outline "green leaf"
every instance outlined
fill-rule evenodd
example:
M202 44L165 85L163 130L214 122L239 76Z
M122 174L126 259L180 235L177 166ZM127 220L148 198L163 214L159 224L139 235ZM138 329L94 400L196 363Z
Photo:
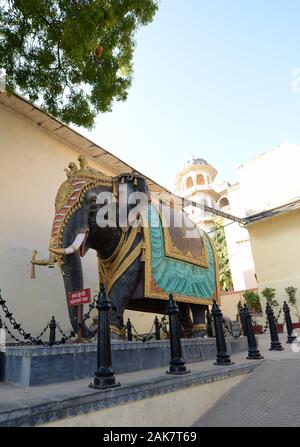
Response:
M66 122L89 128L93 126L96 114L111 110L114 100L125 101L132 81L132 64L135 45L135 35L139 27L149 24L153 19L158 7L157 0L18 0L12 1L0 0L0 68L5 68L7 89L11 92L17 90L32 101L39 101L43 109Z
M233 289L233 285L229 262L228 250L226 240L225 232L223 227L219 224L212 225L211 231L213 231L213 238L215 246L216 251L218 256L219 268L219 279L220 285L223 291L229 291Z

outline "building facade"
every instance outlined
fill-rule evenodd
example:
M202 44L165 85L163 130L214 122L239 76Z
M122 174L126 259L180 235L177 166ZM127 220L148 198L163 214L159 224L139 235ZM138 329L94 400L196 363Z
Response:
M219 184L216 180L216 171L213 167L214 176L210 176L212 169L204 160L194 158L192 163L188 163L177 177L177 185L181 194L185 197L203 203L207 203L220 210L241 218L253 217L248 225L243 225L212 215L205 219L203 214L194 219L196 223L207 230L214 222L218 222L224 227L234 288L233 293L222 294L222 306L228 316L234 318L236 311L236 305L245 290L257 290L261 291L266 287L276 288L278 302L282 303L287 297L284 289L289 286L297 287L300 293L300 287L297 256L299 251L299 212L300 186L298 170L300 163L300 147L292 143L285 142L238 167L237 172L238 181L232 185L224 181ZM203 174L207 184L201 189L201 196L197 195L197 173ZM187 207L189 214L192 219L194 215L192 207ZM212 189L216 195L211 194Z
M2 296L13 315L26 331L36 336L43 328L53 315L65 331L70 331L70 326L62 276L59 268L36 267L36 279L31 279L31 262L33 249L38 249L37 259L50 257L48 250L51 228L55 210L54 205L57 192L60 186L66 179L65 169L70 162L77 162L79 154L84 154L87 158L90 166L110 176L115 176L125 172L132 172L133 168L93 142L82 136L59 121L48 115L18 95L7 95L4 91L0 93L0 155L1 165L0 188L0 208L1 212L0 231L0 254L1 258L0 285ZM82 260L85 287L90 288L93 297L99 290L98 268L95 251L90 250ZM150 330L155 315L127 311L127 316L131 317L133 323L139 332ZM148 186L154 192L160 192L164 189L147 178Z
M212 208L215 208L220 197L213 185L217 172L215 168L203 159L193 157L176 176L176 182L178 190L181 196L186 199L197 202L201 205L206 205ZM185 210L191 219L198 225L206 231L209 231L214 222L214 216L201 210L192 206L187 206Z
M244 217L245 211L240 195L240 187L238 183L232 186L225 182L217 182L216 179L218 173L216 169L206 161L202 159L194 157L186 165L177 175L176 180L177 187L181 196L185 198L196 202L202 205L204 204L214 209L224 211L238 217ZM237 223L188 205L185 209L191 219L198 225L210 234L213 224L218 223L224 227L225 232L229 258L230 268L232 275L234 291L241 291L256 288L257 284L255 277L254 266L249 239L248 231Z

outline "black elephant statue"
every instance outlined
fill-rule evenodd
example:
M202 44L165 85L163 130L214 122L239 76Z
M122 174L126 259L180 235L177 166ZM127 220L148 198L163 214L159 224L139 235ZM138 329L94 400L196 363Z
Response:
M202 335L205 329L205 311L213 299L218 299L217 261L212 242L208 236L188 219L186 214L171 204L151 196L145 178L133 173L110 177L88 166L86 158L79 156L80 167L71 162L66 172L68 179L60 186L55 203L55 213L49 247L50 255L47 261L35 259L36 250L32 260L32 265L47 265L53 268L55 261L60 266L65 286L66 296L70 292L82 290L84 286L81 258L90 249L96 250L99 270L99 281L105 283L112 305L110 316L111 332L119 336L124 335L123 313L125 309L165 314L168 294L173 294L179 307L181 322L185 336ZM83 305L79 310L75 307L69 307L70 320L74 331L78 333L78 318L82 319ZM93 332L85 325L83 336L87 338L93 336Z

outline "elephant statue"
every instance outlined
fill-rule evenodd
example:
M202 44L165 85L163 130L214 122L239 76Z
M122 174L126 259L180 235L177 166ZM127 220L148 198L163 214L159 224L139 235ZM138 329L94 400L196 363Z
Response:
M145 178L135 173L123 174L116 177L110 177L88 166L86 159L81 155L79 159L80 167L71 162L66 172L67 180L60 186L55 203L55 214L52 227L49 249L50 253L49 260L35 260L36 250L31 265L47 265L52 268L57 261L62 273L66 294L83 289L84 285L81 258L91 249L96 250L99 273L99 281L105 284L112 306L110 312L111 332L118 337L124 336L123 314L125 309L165 314L169 292L173 294L178 306L183 332L187 337L204 335L205 327L205 312L212 300L218 298L217 261L212 242L208 236L188 219L185 213L174 206L151 196ZM77 333L79 328L78 321L83 316L83 305L78 311L77 307L69 307L69 316L73 330ZM95 334L85 325L82 337L89 338ZM179 218L183 221L182 225L174 225Z

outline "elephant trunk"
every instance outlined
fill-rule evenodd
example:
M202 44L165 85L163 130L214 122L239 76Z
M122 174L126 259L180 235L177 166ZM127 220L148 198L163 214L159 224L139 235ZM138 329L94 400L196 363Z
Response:
M82 267L80 254L79 250L74 253L69 255L64 256L63 261L64 282L66 295L68 301L68 294L83 289L84 285ZM81 322L82 321L83 315L83 305L80 305L78 310L78 306L73 306L68 308L70 320L73 329L77 334L79 329L78 322L78 316ZM82 336L85 338L93 337L96 334L84 325L83 324L82 331Z
M68 255L63 257L63 266L64 276L63 276L65 288L66 296L68 301L68 293L80 290L83 288L83 277L81 261L79 252L78 251L73 254ZM78 310L76 305L72 307L68 307L70 320L72 327L75 332L78 332ZM83 311L82 306L80 306L81 316Z

